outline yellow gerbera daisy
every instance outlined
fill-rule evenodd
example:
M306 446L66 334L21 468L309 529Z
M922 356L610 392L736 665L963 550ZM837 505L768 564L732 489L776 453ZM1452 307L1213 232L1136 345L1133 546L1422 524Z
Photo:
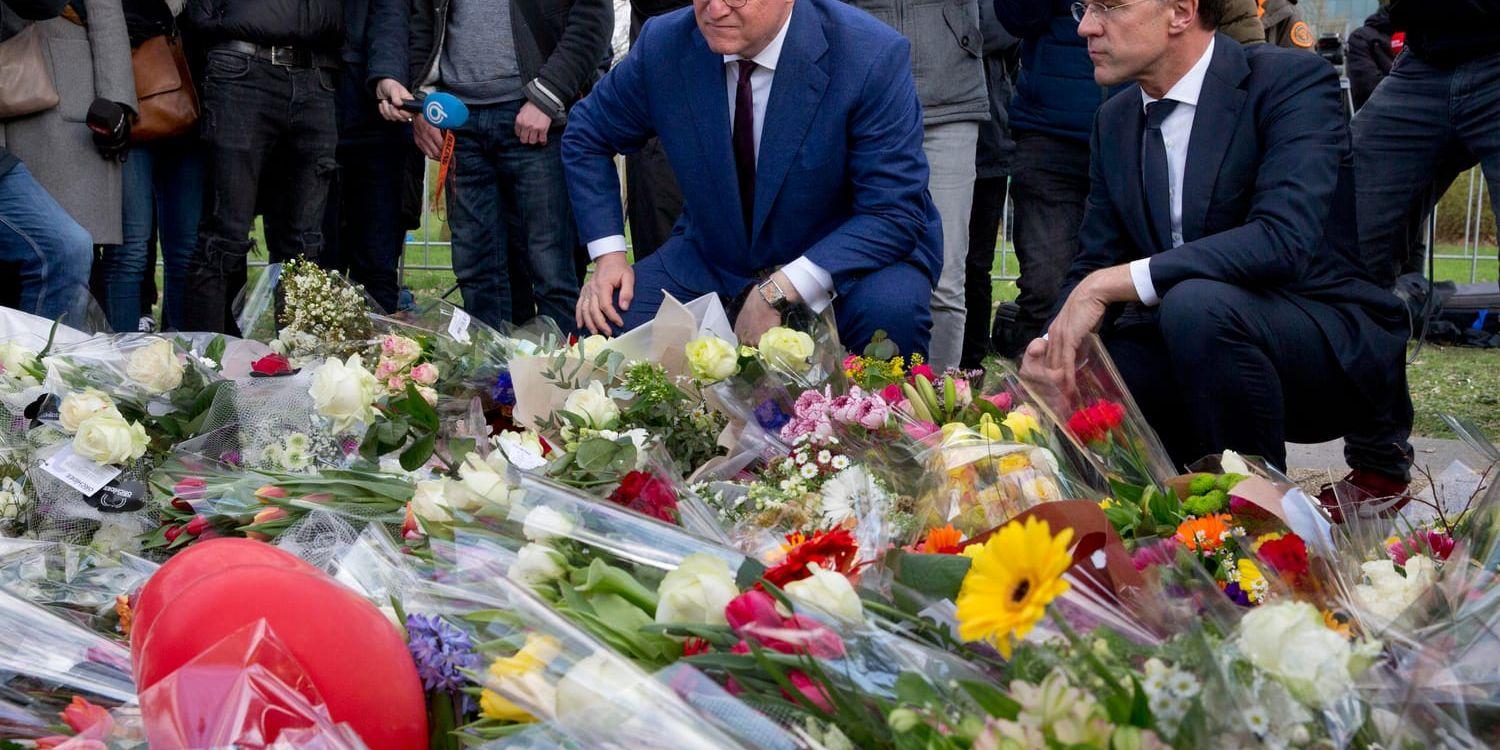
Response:
M993 644L1006 658L1010 657L1013 645L1021 641L1045 614L1047 605L1071 587L1061 576L1072 564L1071 545L1073 530L1067 527L1054 536L1046 521L1028 517L1024 523L1013 521L989 538L978 552L972 555L974 561L962 584L956 603L961 637L968 641L985 640ZM977 545L972 545L964 551L974 550Z

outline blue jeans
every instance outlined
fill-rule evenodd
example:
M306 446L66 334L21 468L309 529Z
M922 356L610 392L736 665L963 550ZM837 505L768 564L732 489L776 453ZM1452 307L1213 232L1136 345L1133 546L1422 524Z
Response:
M1486 56L1451 68L1437 67L1404 52L1352 122L1359 241L1370 271L1381 286L1391 287L1415 223L1420 223L1434 194L1439 193L1459 170L1481 163L1494 208L1500 213L1500 106L1500 54Z
M41 186L23 164L18 164L0 177L0 261L20 264L21 284L20 309L52 320L71 315L76 325L89 297L87 289L93 257L91 236Z
M164 284L163 301L163 329L181 330L187 269L195 244L202 211L204 168L202 147L192 139L174 139L132 147L125 162L122 179L124 244L104 247L100 263L105 286L104 308L111 327L118 332L135 331L142 307L140 298L143 277L148 267L149 242L155 227L162 252Z
M514 132L515 119L524 101L471 107L469 121L457 130L454 157L446 186L453 255L453 266L467 312L494 327L517 321L510 288L509 253L513 250L522 254L530 276L538 315L552 317L565 332L573 330L580 284L573 258L575 233L560 155L560 133L551 133L545 146L523 145Z

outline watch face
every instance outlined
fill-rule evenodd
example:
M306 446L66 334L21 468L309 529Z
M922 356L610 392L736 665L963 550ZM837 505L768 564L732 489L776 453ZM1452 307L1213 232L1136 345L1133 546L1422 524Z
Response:
M785 296L780 288L774 283L768 281L762 283L758 287L763 298L772 306L783 304L786 300Z

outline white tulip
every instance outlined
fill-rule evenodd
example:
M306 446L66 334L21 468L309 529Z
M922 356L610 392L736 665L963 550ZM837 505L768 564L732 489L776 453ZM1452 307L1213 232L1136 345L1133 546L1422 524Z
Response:
M563 567L563 559L560 553L553 549L541 544L531 543L519 550L515 561L507 572L507 577L526 586L534 588L544 585L563 576L566 572Z

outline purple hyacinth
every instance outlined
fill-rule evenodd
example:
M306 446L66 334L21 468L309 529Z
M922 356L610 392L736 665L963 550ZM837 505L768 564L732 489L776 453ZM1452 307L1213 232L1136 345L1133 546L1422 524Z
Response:
M429 691L458 692L467 682L461 671L476 669L478 661L468 634L435 615L410 614L407 618L408 646L425 689Z
M494 401L505 406L513 406L517 403L511 374L506 370L502 370L491 388L491 395Z

